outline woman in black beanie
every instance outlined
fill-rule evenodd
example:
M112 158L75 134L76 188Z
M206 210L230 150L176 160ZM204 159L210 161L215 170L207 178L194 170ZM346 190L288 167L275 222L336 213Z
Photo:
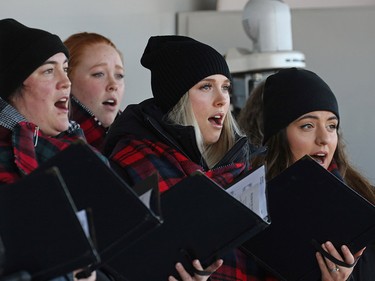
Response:
M375 205L375 190L366 178L362 175L350 164L341 135L339 124L340 117L338 104L335 96L328 85L317 75L309 70L292 68L281 70L277 73L270 76L266 79L263 91L263 116L259 117L263 119L263 138L262 142L267 148L266 160L267 164L267 176L269 181L270 180L301 157L293 156L291 143L286 138L288 129L302 117L308 113L316 111L323 111L332 113L331 119L332 134L334 138L334 145L330 152L321 156L308 153L322 163L326 169L330 170L343 178L346 183ZM262 161L261 157L257 159Z
M83 133L76 124L68 120L68 107L71 84L67 76L67 72L69 53L59 37L46 31L28 27L12 19L2 19L0 23L0 134L1 149L10 151L0 159L0 183L11 183L28 174L38 167L39 163L46 160L64 148L72 142L78 139L84 140Z
M201 171L224 188L249 169L249 145L247 139L239 130L230 111L230 101L231 75L224 57L213 48L191 38L183 36L166 35L150 37L140 63L151 71L151 84L153 97L136 105L129 105L113 124L108 132L104 153L131 187L158 170L160 191L164 192L196 171ZM255 280L254 263L238 250L235 250L223 258L223 265L219 268L222 262L220 260L210 266L207 271L217 271L211 275L209 280L243 280ZM209 276L190 275L179 264L177 270L184 281L190 280L205 281ZM196 260L193 264L197 270L204 270ZM152 272L148 279L152 280ZM176 280L171 275L170 280Z
M1 19L0 24L0 148L1 152L0 163L0 185L13 183L37 169L40 164L79 139L85 141L83 134L75 122L70 122L68 118L68 106L71 84L67 76L67 72L69 53L59 37L46 31L28 27L13 19ZM73 280L73 274L69 274L53 279L62 281ZM87 280L92 281L96 279L96 271Z
M302 69L292 68L280 70L266 79L262 95L258 95L258 99L262 99L263 115L258 116L263 122L263 144L267 148L266 153L255 157L252 163L256 167L265 163L267 168L266 180L271 180L289 166L307 154L312 157L325 168L344 181L351 187L375 205L375 189L364 176L351 166L345 151L339 128L340 117L338 104L335 96L328 85L315 73ZM374 268L375 256L374 245L366 249L355 267L350 269L340 267L339 271L332 271L332 262L326 261L318 254L317 258L322 274L322 280L372 280L375 273ZM346 246L345 251L345 260L352 262L353 257ZM326 244L330 251L335 251L330 243ZM253 105L247 104L247 109ZM354 255L359 256L361 252Z

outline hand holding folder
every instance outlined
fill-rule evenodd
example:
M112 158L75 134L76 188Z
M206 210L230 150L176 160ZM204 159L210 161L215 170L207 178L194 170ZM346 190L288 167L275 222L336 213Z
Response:
M310 156L305 156L267 183L267 192L269 212L272 222L269 227L243 244L244 251L251 255L273 273L282 280L295 281L315 281L320 279L320 271L315 256L315 252L322 251L320 244L330 240L338 250L341 245L347 245L353 254L355 253L375 240L375 207L369 202L316 162ZM340 266L344 266L333 259Z
M220 186L201 173L197 173L184 179L160 196L160 202L163 218L163 224L149 234L138 240L120 255L110 261L109 265L115 274L117 280L138 281L167 280L169 275L178 276L174 266L179 261L190 274L195 273L191 263L195 259L199 259L204 268L267 227L269 223L235 198ZM253 174L249 174L242 180L246 182Z

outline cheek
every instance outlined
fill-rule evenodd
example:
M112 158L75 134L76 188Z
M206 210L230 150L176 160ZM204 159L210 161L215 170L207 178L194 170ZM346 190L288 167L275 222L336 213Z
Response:
M75 80L75 81L72 85L72 94L76 97L82 102L86 104L88 103L92 103L92 101L99 97L100 97L101 92L103 91L101 86L97 83L93 81L83 80Z
M204 102L198 99L194 98L195 99L190 99L191 106L193 111L196 117L205 107L204 104Z
M203 104L197 104L194 108L193 106L193 111L196 119L198 122L199 123L205 122L208 117L207 107Z
M290 149L292 154L295 159L296 160L297 160L306 154L307 154L306 150L304 146L297 144L293 144L295 145L290 145Z
M289 145L291 152L295 159L293 160L297 160L304 156L304 155L309 154L309 152L310 142L300 138L295 137L293 138L289 138Z
M332 139L331 145L332 149L331 150L335 151L337 149L338 143L338 138L337 134L335 134Z
M118 92L121 99L124 95L125 90L125 86L123 83L122 86L119 87Z

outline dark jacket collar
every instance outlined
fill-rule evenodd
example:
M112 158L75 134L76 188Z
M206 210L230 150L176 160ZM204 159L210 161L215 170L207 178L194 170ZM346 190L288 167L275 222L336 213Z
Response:
M113 124L108 132L104 149L104 155L109 157L116 144L124 134L132 135L137 138L144 138L153 141L161 141L168 144L172 147L178 150L195 163L200 164L205 168L206 165L196 143L195 132L193 126L184 126L172 124L166 121L166 116L155 103L153 97L136 105L129 105ZM239 137L235 146L231 148L222 160L217 166L225 165L229 163L238 161L248 163L250 150L246 137Z
M196 144L194 128L191 126L183 126L167 123L166 116L155 103L153 97L136 105L128 105L124 111L115 121L108 132L106 139L104 150L104 155L109 156L119 139L125 134L132 135L138 138L145 138L152 141L162 141L177 149L183 153L196 163L201 162L201 155L197 146L191 144Z

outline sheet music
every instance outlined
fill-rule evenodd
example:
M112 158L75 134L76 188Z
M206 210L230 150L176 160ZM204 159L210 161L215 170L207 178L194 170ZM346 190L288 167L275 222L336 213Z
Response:
M242 203L264 220L267 221L268 219L268 214L266 194L265 168L262 166L256 170L228 188L226 191L239 201Z
M152 189L151 189L147 191L146 192L139 196L139 198L149 209L151 208L150 204L151 199Z
M83 210L76 212L76 214L83 229L85 234L86 234L86 237L90 237L90 235L89 224L87 215L86 210Z

